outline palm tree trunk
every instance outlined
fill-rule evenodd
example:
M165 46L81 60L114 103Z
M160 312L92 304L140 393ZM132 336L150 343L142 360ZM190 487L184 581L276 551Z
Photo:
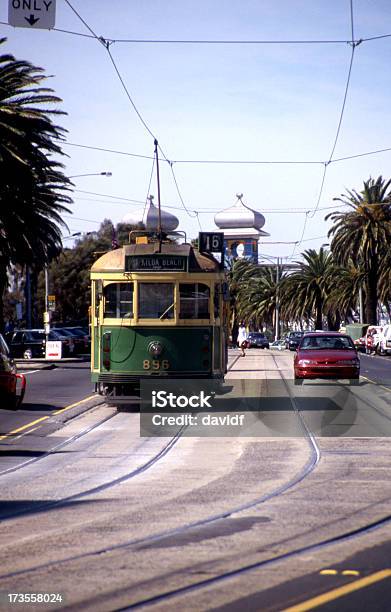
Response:
M4 301L3 299L4 293L8 285L8 279L7 275L8 263L4 258L0 258L0 333L4 332L4 324L5 326L4 317Z
M316 300L316 316L315 327L318 331L323 329L322 314L322 307L323 305L321 296L318 296Z
M372 266L368 271L366 284L365 299L366 322L373 325L377 325L377 305L378 301L377 288L377 276L376 271Z

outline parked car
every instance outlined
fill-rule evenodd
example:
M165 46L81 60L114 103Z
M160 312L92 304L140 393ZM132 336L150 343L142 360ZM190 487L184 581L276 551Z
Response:
M75 355L75 345L74 338L68 334L64 333L61 329L51 329L50 334L49 332L48 340L61 341L62 345L62 356L67 357L71 357Z
M247 339L247 344L249 348L255 347L264 349L265 348L269 349L269 341L265 334L260 332L249 332Z
M89 333L81 327L75 327L66 327L58 328L58 330L62 330L64 332L68 335L69 334L73 337L75 344L75 352L80 354L81 353L88 353L90 350L90 346L91 342Z
M17 369L13 360L10 355L9 349L2 335L0 333L0 408L13 410L18 408L22 401L24 396L26 384L26 380L23 374L18 374Z
M369 324L359 323L353 323L351 324L347 324L344 331L351 337L354 343L357 350L365 353L366 347L366 334ZM338 331L342 332L342 328Z
M277 340L271 343L270 344L269 348L273 350L284 350L286 347L285 340L281 339L283 340Z
M292 351L296 350L305 332L301 331L290 331L288 335L285 340L285 344L286 348Z
M10 350L10 355L14 358L23 358L27 359L36 358L43 358L45 355L45 335L44 330L36 329L22 329L18 330L15 330L11 332L6 332L5 339Z
M365 338L365 345L366 353L369 354L378 352L380 343L381 336L383 331L383 326L378 326L370 325L367 330Z
M85 345L84 338L80 334L69 328L59 327L58 329L57 327L52 330L58 333L72 341L74 346L73 350L73 354L80 354L85 352Z
M380 337L377 349L378 354L383 355L391 355L391 324L389 324L384 326Z
M336 332L311 332L305 334L301 341L294 359L294 372L295 384L301 384L304 379L315 379L319 378L332 379L350 379L354 385L359 383L360 363L357 351L350 336Z
M6 333L5 338L10 351L10 355L14 358L22 358L26 359L39 358L44 358L46 350L46 335L43 329L24 329ZM60 333L55 330L51 330L48 336L48 340L55 341L61 341L62 345L62 353L65 357L74 354L74 344L72 339Z

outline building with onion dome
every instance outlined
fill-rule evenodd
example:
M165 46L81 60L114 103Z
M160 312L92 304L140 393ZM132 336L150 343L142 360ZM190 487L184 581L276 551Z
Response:
M262 214L245 205L242 200L244 194L237 194L237 202L232 206L216 214L214 218L216 226L224 232L224 238L226 254L229 258L246 258L258 263L258 246L259 238L271 235L262 229L265 223L265 219Z
M136 210L129 213L123 217L122 222L128 224L145 229L148 231L158 231L159 215L158 208L153 203L153 196L150 196L145 207ZM179 221L177 217L161 208L161 230L166 233L174 231L178 227Z

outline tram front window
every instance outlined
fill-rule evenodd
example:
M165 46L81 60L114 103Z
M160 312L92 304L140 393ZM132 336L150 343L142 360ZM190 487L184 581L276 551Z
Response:
M209 298L210 292L208 286L200 283L179 284L180 298L180 310L179 319L209 319Z
M174 319L174 284L170 283L146 283L142 282L138 284L139 292L139 318L152 319Z
M133 318L133 283L111 283L104 288L105 307L104 312L104 317L109 318Z

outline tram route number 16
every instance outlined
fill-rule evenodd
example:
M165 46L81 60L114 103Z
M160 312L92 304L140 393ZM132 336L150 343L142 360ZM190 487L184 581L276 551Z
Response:
M199 248L200 252L222 252L224 243L224 236L223 232L199 232Z
M168 360L161 360L163 361L155 360L149 360L147 359L143 361L143 369L146 370L161 370L159 369L165 370L169 369L170 366Z

